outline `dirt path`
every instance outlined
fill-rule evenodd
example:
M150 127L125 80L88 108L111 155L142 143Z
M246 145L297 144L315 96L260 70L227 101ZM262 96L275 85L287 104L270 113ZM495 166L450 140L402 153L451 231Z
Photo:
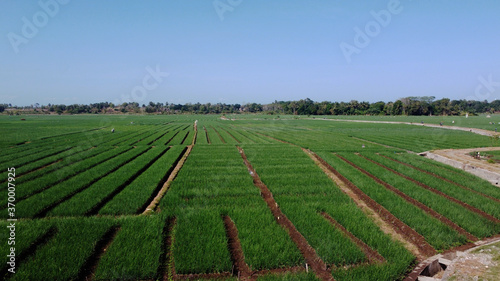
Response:
M287 230L292 240L297 246L307 262L320 280L327 280L332 281L334 280L323 260L319 257L313 248L308 243L302 234L298 231L290 220L282 213L273 197L272 193L262 181L248 160L242 148L238 146L238 149L247 167L253 178L255 186L259 188L264 199L278 223Z
M177 163L175 167L162 187L158 193L142 214L145 215L151 214L156 208L160 201L168 190L171 184L184 164L191 151L193 147L192 145L189 145L181 158Z
M316 120L337 121L338 122L347 122L370 123L393 124L402 124L427 127L447 129L453 130L457 130L470 132L481 135L487 136L491 136L500 135L500 132L495 132L487 130L481 129L472 128L464 127L451 126L443 125L443 126L435 124L426 124L406 122L386 121L379 121L357 120L334 119L333 119L313 119Z
M489 181L495 185L499 185L500 181L500 163L487 163L487 161L476 159L468 154L472 152L478 152L500 150L500 147L486 147L484 148L456 149L452 149L436 150L428 152L424 152L420 154L426 157L468 172Z
M459 233L465 236L470 240L475 241L479 240L479 239L462 228L453 222L437 212L422 203L407 195L398 189L381 180L375 176L363 169L357 166L352 163L348 162L351 165L368 176L373 179L378 183L382 185L387 189L391 191L399 196L409 203L421 209L428 214L457 231ZM368 161L380 166L379 163L358 154L361 157Z
M256 278L251 278L252 273L249 267L246 263L240 241L238 235L238 231L232 219L228 216L223 216L223 219L226 231L231 257L233 264L234 268L237 272L236 276L237 276L239 280L253 280Z

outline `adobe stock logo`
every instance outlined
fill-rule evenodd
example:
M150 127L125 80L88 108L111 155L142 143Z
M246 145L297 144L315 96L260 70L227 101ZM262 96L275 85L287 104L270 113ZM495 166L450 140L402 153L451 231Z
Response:
M217 0L213 1L213 6L221 22L222 21L224 20L224 14L229 11L229 12L233 12L236 7L240 5L243 1L244 0L226 0L222 1L220 0Z
M54 18L58 14L60 10L60 5L64 5L68 4L71 0L49 0L45 1L41 0L37 3L41 9L32 15L31 20L26 17L22 17L23 26L22 26L20 35L14 32L10 32L6 35L15 53L18 54L19 52L19 46L22 44L27 44L29 40L35 37L38 33L41 28L45 27L48 23L50 18Z
M500 81L493 81L493 75L491 74L490 73L486 79L484 76L479 76L478 79L479 82L476 87L473 96L468 96L467 100L475 100L479 101L486 100L492 97L493 94L498 90L500 90Z
M347 62L351 63L353 54L360 54L362 50L368 46L371 42L372 38L374 38L380 34L383 28L387 27L391 23L393 15L397 15L401 13L403 9L399 0L390 0L387 5L387 8L376 12L372 10L370 13L374 19L365 24L364 30L358 27L354 27L355 34L353 40L353 44L346 43L345 41L340 43L340 48Z

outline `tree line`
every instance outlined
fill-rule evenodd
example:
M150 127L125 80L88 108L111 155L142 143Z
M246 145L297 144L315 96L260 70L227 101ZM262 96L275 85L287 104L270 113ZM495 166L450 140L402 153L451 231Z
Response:
M180 114L184 113L197 114L221 114L244 113L284 114L301 115L411 115L415 116L434 115L458 115L500 112L500 100L489 101L461 100L452 100L445 98L437 100L432 96L423 96L421 97L406 97L387 103L382 101L371 103L365 101L359 102L355 100L348 102L316 102L308 98L295 101L275 101L269 104L248 103L243 105L237 104L213 103L191 103L181 104L154 102L140 105L138 102L124 103L118 105L108 102L93 103L88 105L80 104L67 105L59 104L42 105L38 104L20 107L9 104L0 104L0 113L5 111L9 114L44 113L65 114L135 113L166 114Z

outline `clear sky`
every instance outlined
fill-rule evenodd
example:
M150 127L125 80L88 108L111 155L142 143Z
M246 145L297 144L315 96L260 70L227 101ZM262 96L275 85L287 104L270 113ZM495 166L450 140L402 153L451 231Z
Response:
M140 1L54 0L29 1L0 0L0 102L18 105L43 104L62 104L136 101L142 104L150 101L175 103L202 102L245 103L249 102L268 103L278 100L295 100L307 98L317 101L391 101L408 96L434 96L438 98L492 100L500 97L500 1L496 0L392 0L360 1L318 0L147 0Z

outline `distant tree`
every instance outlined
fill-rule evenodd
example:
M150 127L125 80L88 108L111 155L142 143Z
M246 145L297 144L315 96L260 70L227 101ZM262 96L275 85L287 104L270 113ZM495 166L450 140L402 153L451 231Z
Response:
M0 104L0 105L0 114L2 111L3 113L6 107L4 106L6 105Z
M392 110L392 115L399 115L403 114L403 102L401 100L397 100L393 105Z

